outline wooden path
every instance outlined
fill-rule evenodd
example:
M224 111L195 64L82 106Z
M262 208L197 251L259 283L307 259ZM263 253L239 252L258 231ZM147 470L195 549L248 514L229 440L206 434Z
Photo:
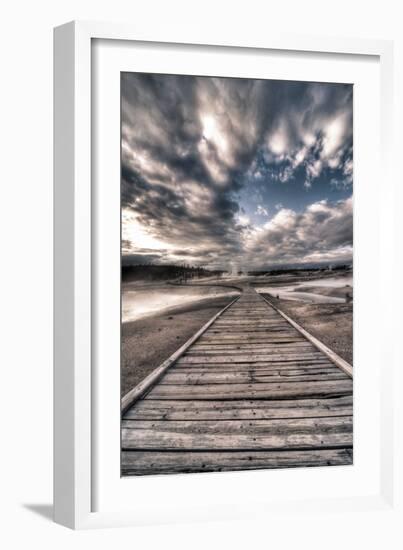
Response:
M249 287L166 371L148 391L127 410L122 419L122 475L129 475L310 466L352 464L352 398L353 386L351 378L299 332L260 296Z

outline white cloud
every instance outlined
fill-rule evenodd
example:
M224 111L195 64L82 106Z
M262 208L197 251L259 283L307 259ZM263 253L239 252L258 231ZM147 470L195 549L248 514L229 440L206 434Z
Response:
M309 177L313 179L318 177L319 176L321 172L323 167L323 163L322 160L318 159L307 165L307 173Z
M345 142L345 139L352 129L351 126L349 113L343 113L331 120L323 127L324 134L321 154L322 158L331 159L336 155Z
M283 120L274 132L269 133L267 142L269 150L276 156L280 157L286 153L288 149L289 145L288 132Z
M335 260L350 260L352 256L353 237L352 232L352 198L332 203L325 200L314 203L307 207L304 212L298 213L293 210L281 208L274 217L264 225L261 231L251 232L246 240L245 245L248 260L251 265L266 264L303 262Z
M238 215L237 218L238 223L242 226L248 226L250 223L250 219L248 216L244 215L240 214L242 215Z
M257 207L256 212L254 212L258 215L264 216L268 216L269 214L267 209L261 205L259 204Z
M343 173L346 175L352 175L353 173L353 161L354 160L350 159L348 160L347 160L343 168Z

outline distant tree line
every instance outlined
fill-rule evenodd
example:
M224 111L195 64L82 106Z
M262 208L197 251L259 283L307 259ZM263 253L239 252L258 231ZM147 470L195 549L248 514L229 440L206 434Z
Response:
M332 271L348 271L352 269L351 264L338 264L336 265L330 265L313 267L311 266L303 266L296 268L285 268L279 267L275 269L265 270L248 271L248 275L255 276L271 275L270 276L289 274L297 274L301 272L314 271L318 271L323 272L331 270Z
M143 264L137 265L122 265L122 281L147 280L151 280L155 281L162 280L177 280L180 282L185 282L194 279L205 277L221 276L225 271L219 270L210 270L199 266L183 265L165 265Z

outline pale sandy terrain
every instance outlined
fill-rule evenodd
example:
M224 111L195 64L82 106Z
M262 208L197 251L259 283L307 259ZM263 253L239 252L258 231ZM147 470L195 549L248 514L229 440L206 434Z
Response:
M353 357L353 277L351 272L335 275L331 273L325 272L318 277L318 274L289 278L280 284L274 284L276 278L271 278L270 286L260 286L258 291L268 295L271 301L302 326L352 365Z
M229 296L235 296L239 294L238 290L212 283L206 284L201 283L180 285L167 283L125 283L122 287L122 322L124 323L136 320L164 312L168 312L173 308L184 306L190 306L195 303L199 303L213 299Z
M121 372L121 396L125 394L142 380L182 345L214 315L235 297L231 294L227 296L213 297L194 302L189 302L184 305L141 318L131 322L122 323Z

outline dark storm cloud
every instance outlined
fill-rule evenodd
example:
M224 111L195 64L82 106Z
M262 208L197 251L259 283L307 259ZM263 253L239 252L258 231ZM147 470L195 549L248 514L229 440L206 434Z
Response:
M280 185L293 179L298 171L306 189L325 174L329 173L329 188L349 187L352 180L352 86L288 82L124 73L122 77L122 208L131 211L139 225L154 239L167 246L167 252L151 252L162 261L190 258L196 263L218 263L224 266L235 259L242 263L247 256L250 264L253 254L252 243L267 254L275 254L273 247L276 240L284 244L284 239L273 230L270 235L272 246L264 248L263 239L251 238L254 228L243 219L243 208L238 195L247 182L259 181L269 177ZM342 228L332 226L324 212L316 212L316 232L323 226L324 239L311 239L305 247L296 236L288 235L289 255L294 251L297 257L335 246L329 233L333 230L340 232ZM137 254L143 243L130 234L123 252ZM275 209L265 204L254 208L259 213ZM340 203L333 208L343 208Z

